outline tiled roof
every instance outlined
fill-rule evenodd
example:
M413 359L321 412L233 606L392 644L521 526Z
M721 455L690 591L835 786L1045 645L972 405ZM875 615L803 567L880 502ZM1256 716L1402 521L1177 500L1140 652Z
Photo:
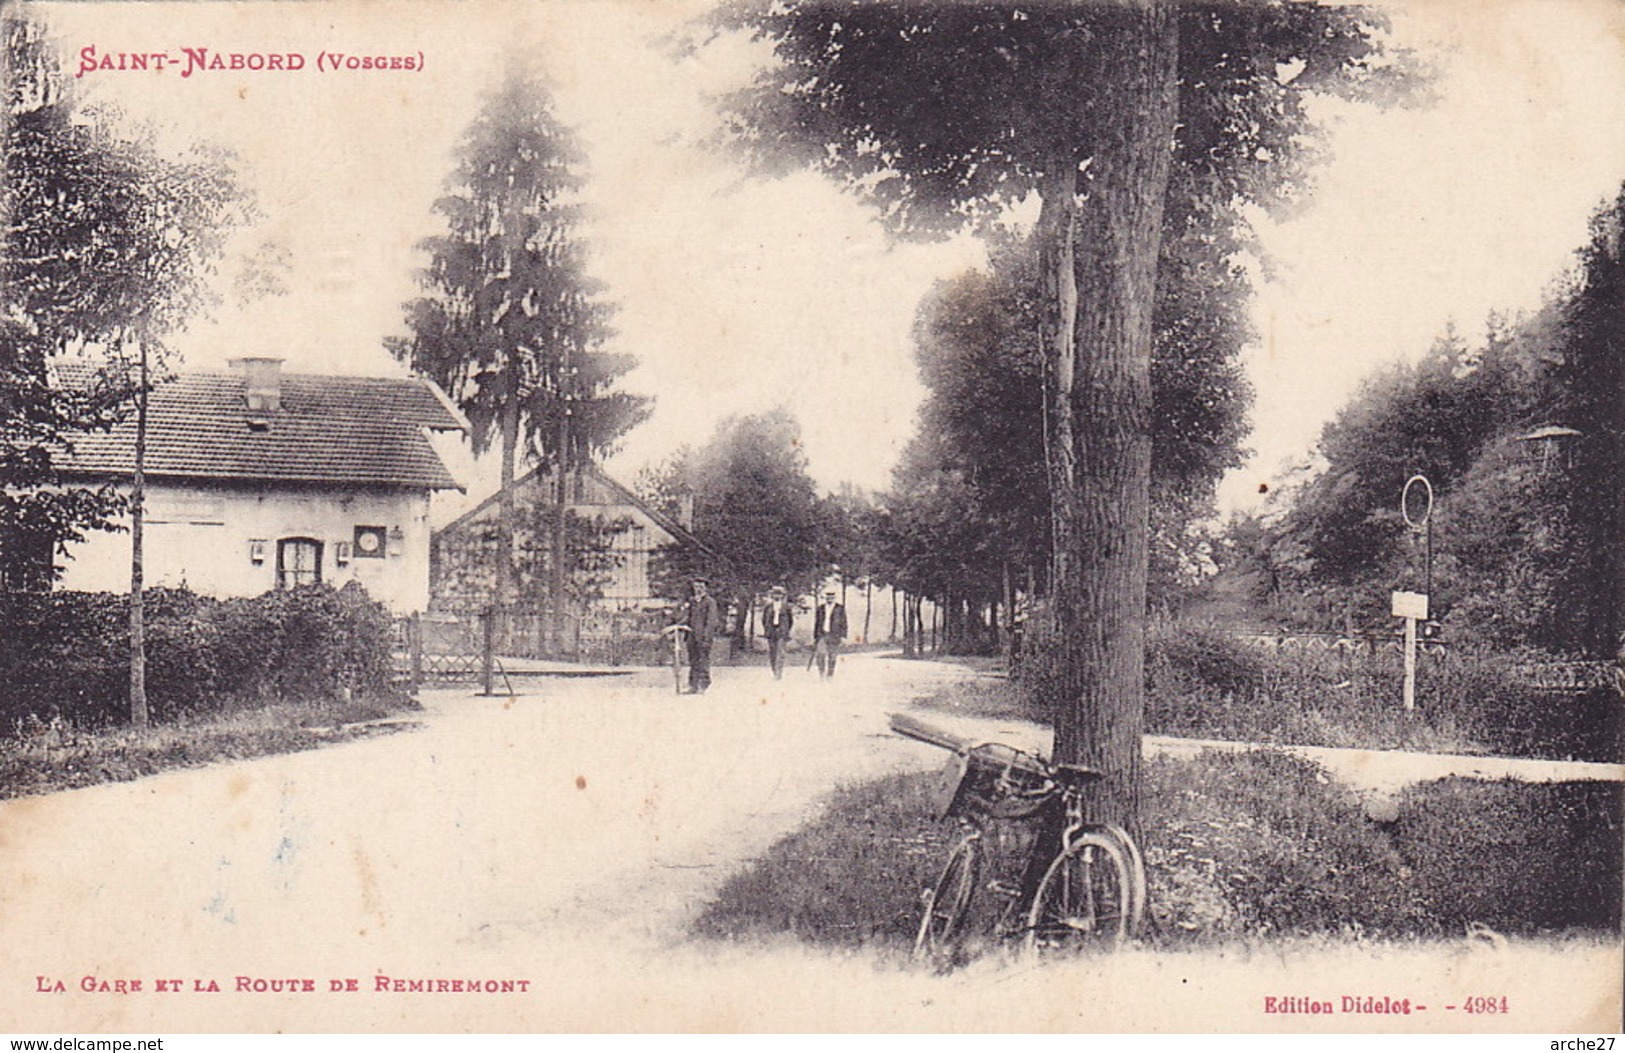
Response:
M444 489L460 488L429 441L426 431L464 430L466 423L436 386L426 380L281 374L281 409L249 410L243 373L232 371L188 371L156 384L149 398L146 470L150 476L266 482L273 481ZM72 475L129 475L133 470L135 424L132 416L109 432L85 433L72 438L72 452L55 458L59 469ZM61 383L88 383L90 367L63 362L54 368Z

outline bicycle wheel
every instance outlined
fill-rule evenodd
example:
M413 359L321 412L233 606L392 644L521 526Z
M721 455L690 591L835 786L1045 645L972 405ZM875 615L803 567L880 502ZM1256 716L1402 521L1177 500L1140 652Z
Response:
M1047 955L1114 949L1133 934L1137 897L1131 857L1119 837L1090 829L1076 836L1066 850L1054 860L1040 883L1028 915L1025 945L1030 954Z
M933 889L927 893L914 951L916 958L938 958L952 951L955 945L974 893L980 864L977 842L974 837L961 841L949 856Z
M1130 908L1128 912L1127 937L1133 938L1139 935L1147 904L1148 886L1143 858L1137 845L1127 830L1114 824L1105 824L1097 828L1100 834L1117 840L1127 862L1128 887L1130 892Z

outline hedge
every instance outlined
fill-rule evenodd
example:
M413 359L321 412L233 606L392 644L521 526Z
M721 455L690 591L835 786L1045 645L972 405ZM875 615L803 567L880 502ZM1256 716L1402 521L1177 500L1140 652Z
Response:
M391 690L391 615L353 583L338 590L317 584L245 599L214 600L185 590L152 589L145 592L146 691L155 720L268 700L333 698L344 694L382 694ZM10 732L25 722L59 719L86 727L118 723L127 718L129 693L129 597L103 593L0 593L0 731Z

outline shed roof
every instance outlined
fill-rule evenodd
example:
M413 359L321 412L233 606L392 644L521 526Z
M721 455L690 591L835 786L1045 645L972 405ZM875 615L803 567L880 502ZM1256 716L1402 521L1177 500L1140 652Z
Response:
M595 462L589 462L579 469L583 475L591 478L601 485L617 503L636 508L681 545L697 548L707 552L713 551L688 529L641 498L633 491L622 484ZM469 525L495 513L501 498L500 489L435 532L436 537L452 535L467 529ZM516 480L514 486L519 491L539 489L550 478L550 468L538 465ZM581 503L577 502L571 507L580 507Z
M430 441L427 432L467 430L467 422L435 384L423 379L280 374L280 409L250 409L244 374L236 370L187 371L156 383L148 399L147 475L220 480L443 489L461 489ZM135 428L133 415L107 432L83 433L72 438L70 449L55 460L64 474L97 476L128 475L133 471ZM88 384L94 373L88 363L64 362L53 367L62 384Z

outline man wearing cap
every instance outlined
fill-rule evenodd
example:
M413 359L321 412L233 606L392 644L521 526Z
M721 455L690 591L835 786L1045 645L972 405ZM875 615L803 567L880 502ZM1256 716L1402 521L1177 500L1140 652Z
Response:
M814 634L814 657L821 679L827 679L833 677L839 652L848 628L844 606L836 601L836 593L829 589L815 611Z
M691 582L691 596L684 610L684 620L689 627L688 650L690 665L688 694L703 694L710 685L710 658L713 639L719 624L720 618L716 602L708 593L709 580L698 576Z
M787 589L782 586L775 586L770 590L769 599L762 612L763 631L768 643L770 666L775 679L782 679L785 644L789 637L793 623L793 615L791 607L787 600Z

